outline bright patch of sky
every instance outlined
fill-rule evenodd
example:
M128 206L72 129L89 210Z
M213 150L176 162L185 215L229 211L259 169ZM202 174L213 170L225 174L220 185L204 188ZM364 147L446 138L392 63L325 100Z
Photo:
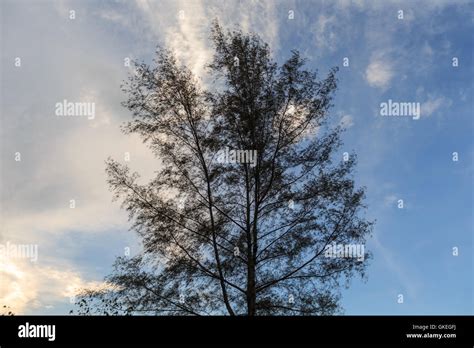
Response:
M120 159L130 152L130 166L141 173L144 181L151 176L159 163L137 137L123 136L118 126L131 115L119 105L124 98L119 86L130 71L123 63L126 58L151 60L157 44L168 46L206 83L204 66L212 53L208 39L211 20L217 16L225 27L240 26L243 30L256 32L270 44L275 59L281 63L296 48L307 58L309 67L320 71L321 78L334 66L339 66L339 86L331 113L334 123L345 126L343 151L355 152L358 157L356 183L367 187L368 216L377 220L374 232L366 247L373 255L366 282L354 278L350 288L342 293L346 314L473 314L473 100L473 3L468 1L185 1L61 1L3 0L1 4L1 153L0 242L38 244L38 263L20 259L0 259L0 304L6 302L19 314L65 314L71 309L70 295L81 286L97 286L110 271L113 260L129 246L134 253L138 244L118 203L113 203L105 181L104 160L109 156ZM95 118L90 120L56 117L54 105L65 99L96 103ZM379 104L389 101L416 102L422 106L419 120L403 117L382 117ZM21 161L15 161L16 152L21 153ZM453 152L458 153L458 161L453 161ZM458 256L453 256L453 248L458 248ZM398 303L400 293L405 302Z

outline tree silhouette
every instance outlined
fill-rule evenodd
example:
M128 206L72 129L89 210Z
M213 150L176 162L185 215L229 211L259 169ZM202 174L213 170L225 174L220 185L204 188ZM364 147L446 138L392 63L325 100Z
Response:
M143 244L143 250L138 256L117 258L113 273L106 278L108 286L101 290L84 290L78 300L78 313L198 315L326 315L340 312L339 289L342 281L346 282L356 273L364 275L368 253L363 261L348 257L326 257L325 250L330 244L362 244L370 233L373 223L362 217L364 190L356 187L351 175L356 161L354 153L345 161L333 161L340 145L341 127L330 125L328 112L336 85L336 67L321 81L315 72L303 69L305 62L295 50L281 67L272 60L269 47L255 34L224 30L214 21L211 32L215 53L208 67L214 86L206 90L187 68L178 63L171 51L159 48L153 66L136 62L136 71L122 87L129 98L122 104L132 112L134 118L123 126L124 133L138 133L162 163L157 176L146 185L137 183L139 175L113 159L107 159L108 182L116 200L120 198ZM219 157L225 151L244 150L248 156L239 158ZM254 162L249 161L250 153L255 153Z

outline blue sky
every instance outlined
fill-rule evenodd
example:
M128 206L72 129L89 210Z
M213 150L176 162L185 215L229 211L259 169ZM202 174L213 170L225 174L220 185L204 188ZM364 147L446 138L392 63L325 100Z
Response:
M124 98L119 87L131 69L124 66L124 58L151 60L157 44L168 46L206 83L204 65L212 54L208 38L210 21L217 16L228 29L238 25L244 30L257 33L270 44L275 61L281 62L296 48L308 59L308 66L319 70L322 78L332 66L339 66L339 86L331 113L334 124L342 123L346 129L342 151L355 152L358 157L356 183L367 187L368 216L377 220L373 235L366 246L373 254L366 281L354 279L349 289L342 291L345 314L473 314L473 139L473 2L465 1L148 1L21 1L3 0L1 4L1 149L0 243L31 243L39 245L38 263L23 259L0 259L0 303L9 303L18 314L63 314L72 309L68 299L78 287L98 285L109 272L116 256L122 255L126 246L135 252L139 247L119 203L113 201L105 182L104 161L109 155L120 160L125 152L131 153L131 168L140 172L146 181L160 165L138 138L121 135L119 125L131 115L119 105ZM54 104L64 99L96 102L95 119L62 119L54 116ZM380 103L389 101L416 102L421 104L421 119L380 116ZM76 199L76 209L69 209L69 199ZM21 152L21 162L14 161L15 152ZM400 198L405 202L403 210L396 207ZM452 160L453 151L460 155L457 163ZM343 67L343 58L349 58L349 66ZM459 248L459 256L453 256L453 247ZM396 301L401 293L404 299L402 305ZM15 66L16 57L21 58L21 66ZM294 19L288 19L289 11L294 11ZM71 10L75 11L75 19L69 19ZM453 68L453 56L460 64Z

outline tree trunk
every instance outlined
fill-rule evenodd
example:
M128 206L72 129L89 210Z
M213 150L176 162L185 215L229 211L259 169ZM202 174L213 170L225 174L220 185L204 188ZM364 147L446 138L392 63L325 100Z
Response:
M253 258L251 258L248 263L247 292L247 315L251 316L255 316L256 312L256 300L255 277L255 264Z

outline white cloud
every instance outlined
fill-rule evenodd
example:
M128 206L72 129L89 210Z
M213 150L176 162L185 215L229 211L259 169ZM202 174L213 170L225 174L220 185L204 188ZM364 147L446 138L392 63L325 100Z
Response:
M222 2L218 12L214 12L219 18L224 26L229 27L231 23L238 25L245 32L249 32L258 33L263 40L268 43L272 51L277 51L280 45L278 32L279 28L277 20L279 16L275 8L275 2L269 1L241 1L232 3L237 5L235 7L229 6L230 2Z
M205 11L201 2L180 1L177 6L184 15L182 18L178 18L178 25L170 27L166 33L166 46L174 51L179 61L186 65L193 73L196 77L203 77L205 68L212 56L208 38L209 36L208 20Z
M71 299L81 288L99 288L104 286L103 282L89 281L85 281L78 273L73 270L48 266L42 266L31 262L25 259L15 259L4 257L0 257L0 306L8 305L14 314L22 314L30 312L35 309L39 309L43 308L47 309L54 308L55 305L62 305L70 303Z
M388 59L372 58L365 72L365 77L370 86L384 89L388 86L394 75L392 64Z
M197 77L205 78L205 68L213 55L213 51L210 39L210 26L212 19L218 18L224 29L233 29L233 25L239 26L243 31L258 33L270 46L273 51L279 48L277 16L274 4L270 2L247 1L241 2L201 1L189 1L185 0L156 2L145 0L136 0L137 8L144 21L143 25L154 33L154 36L163 40L166 47L174 51L179 61L187 66ZM168 16L163 17L163 8L167 8Z
M26 158L24 165L30 170L18 172L12 167L5 173L15 192L5 191L7 197L10 196L10 204L4 208L5 217L2 236L31 236L40 231L46 231L53 235L72 227L85 233L96 232L114 227L126 225L126 214L115 204L111 204L112 196L107 187L104 160L110 156L120 161L124 159L125 152L129 152L131 157L129 167L140 172L143 180L151 178L154 170L158 169L159 162L155 159L151 151L144 146L138 136L128 136L121 133L117 122L110 124L113 115L101 106L94 121L85 120L57 138L55 142L41 145L48 157L54 159L55 166L47 161L28 163ZM69 208L70 199L76 199L76 209ZM23 182L23 176L28 176L29 181ZM150 166L152 162L156 162L156 166Z

